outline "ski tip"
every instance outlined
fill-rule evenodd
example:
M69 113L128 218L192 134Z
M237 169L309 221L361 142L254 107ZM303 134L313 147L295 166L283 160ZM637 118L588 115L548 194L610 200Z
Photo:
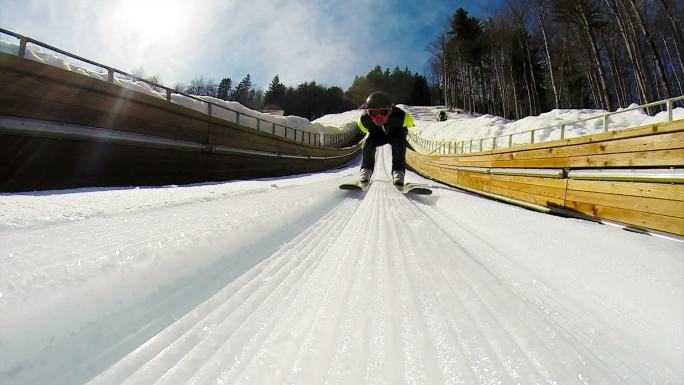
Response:
M424 195L431 195L433 191L429 188L425 186L412 184L405 184L402 186L396 186L401 192L405 194Z
M354 191L361 191L362 189L362 187L358 185L354 184L343 184L339 186L339 189L343 190Z
M408 193L420 195L430 195L432 194L432 190L425 188L415 188L411 190Z
M346 183L339 185L339 189L345 190L358 191L364 191L368 189L370 185L370 182L362 182L358 181L360 182L350 183Z

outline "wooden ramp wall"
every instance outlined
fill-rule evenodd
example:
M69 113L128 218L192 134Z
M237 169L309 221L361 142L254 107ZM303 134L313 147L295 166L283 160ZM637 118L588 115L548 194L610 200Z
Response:
M672 122L657 124L581 137L469 154L453 155L425 155L412 151L407 152L407 163L415 170L431 178L456 186L552 208L560 208L590 216L684 236L684 184L661 181L632 181L601 179L584 180L573 177L573 171L586 170L627 170L650 169L666 170L684 166L684 119ZM538 177L535 173L546 175Z
M153 96L128 89L118 85L38 62L0 53L0 121L0 157L0 191L14 191L93 186L178 184L204 181L277 176L320 171L341 166L353 159L358 153L361 145L353 143L344 148L321 147L309 143L302 131L296 140L249 128L184 107ZM127 136L128 141L103 139L112 135ZM172 145L147 144L155 141ZM69 130L69 135L59 134Z

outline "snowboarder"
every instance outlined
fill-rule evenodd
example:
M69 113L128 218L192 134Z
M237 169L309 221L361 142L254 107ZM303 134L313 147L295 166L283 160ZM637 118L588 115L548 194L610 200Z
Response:
M364 183L369 182L374 168L376 147L390 143L392 149L392 183L401 187L404 183L405 165L405 156L407 145L408 128L415 126L410 114L395 106L390 95L381 91L370 93L364 105L365 110L357 122L359 129L368 135L363 147L363 157L360 174L360 181Z

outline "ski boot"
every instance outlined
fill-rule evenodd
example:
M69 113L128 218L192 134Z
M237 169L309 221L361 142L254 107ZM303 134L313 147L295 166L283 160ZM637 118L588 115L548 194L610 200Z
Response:
M404 184L404 178L405 172L396 170L392 172L393 184L397 186L403 186Z
M372 174L373 171L369 169L364 169L362 168L360 172L360 182L363 183L368 183Z

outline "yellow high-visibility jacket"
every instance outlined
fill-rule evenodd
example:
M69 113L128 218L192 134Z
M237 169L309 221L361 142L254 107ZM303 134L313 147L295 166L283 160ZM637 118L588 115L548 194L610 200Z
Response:
M363 132L371 135L378 134L386 135L398 128L403 127L411 127L415 126L412 116L407 112L395 106L393 106L388 122L380 127L375 124L370 116L365 111L357 121L358 128Z

